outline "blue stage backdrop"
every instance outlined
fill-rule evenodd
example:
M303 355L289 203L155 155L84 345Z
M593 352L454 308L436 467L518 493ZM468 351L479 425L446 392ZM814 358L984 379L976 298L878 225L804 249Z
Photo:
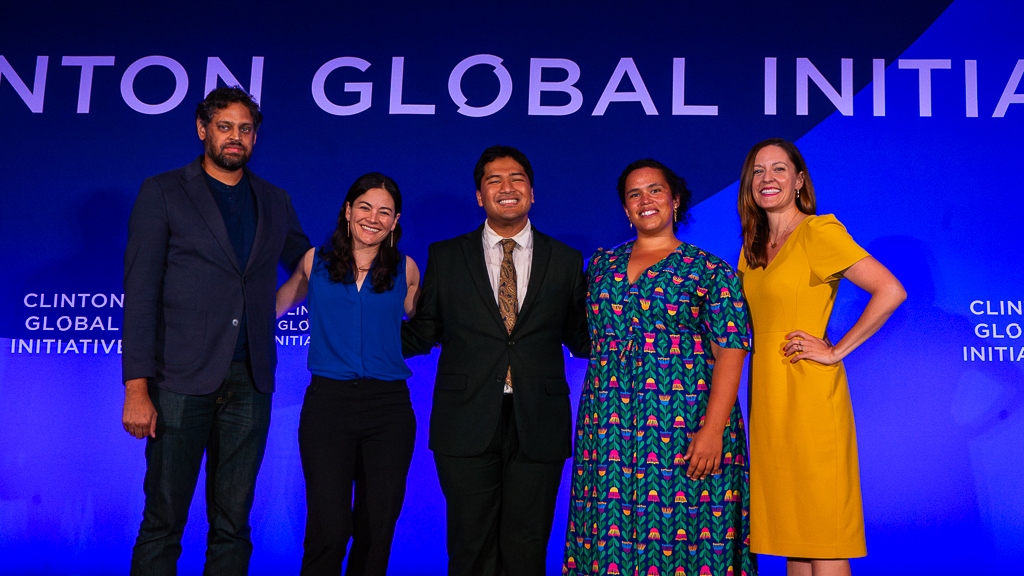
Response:
M821 213L836 213L855 237L903 281L910 297L882 331L847 360L858 428L869 556L852 564L859 574L1004 574L1024 570L1024 312L1020 186L1024 115L1024 5L1017 0L784 2L431 3L263 2L69 3L44 0L0 7L0 387L0 574L125 574L143 503L144 446L121 429L122 262L128 213L143 178L184 165L201 153L193 121L194 106L213 85L239 84L258 97L266 116L251 166L261 176L289 190L305 229L316 244L333 229L345 190L359 174L379 170L396 178L405 195L403 247L423 266L428 243L476 228L484 217L475 203L472 167L482 148L498 142L518 146L530 156L536 171L535 226L587 253L625 241L631 235L613 188L620 169L639 157L660 158L687 178L696 196L683 238L736 263L740 242L735 203L740 165L751 144L774 135L798 141L815 180ZM295 431L307 373L303 309L280 321L278 383L270 439L253 510L254 574L297 573L306 511ZM411 361L413 400L420 425L406 503L394 546L392 574L444 573L444 508L425 438L436 355ZM202 490L195 499L180 566L182 574L200 574L205 534ZM837 336L854 322L867 297L845 284L831 326ZM568 484L565 480L549 554L549 574L560 573ZM583 360L568 363L575 401L582 380ZM762 574L781 574L780 561L763 559Z

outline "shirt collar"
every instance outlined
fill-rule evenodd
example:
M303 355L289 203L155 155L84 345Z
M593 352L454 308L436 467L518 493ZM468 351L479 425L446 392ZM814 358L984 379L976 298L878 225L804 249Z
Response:
M518 246L531 251L533 244L532 225L528 218L524 228L512 238ZM485 247L489 249L494 247L499 244L503 237L498 234L490 227L488 222L485 221L483 229L483 242Z

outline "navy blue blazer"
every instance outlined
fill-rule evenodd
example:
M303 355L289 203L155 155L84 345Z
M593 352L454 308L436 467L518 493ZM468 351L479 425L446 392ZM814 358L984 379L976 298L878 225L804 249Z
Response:
M221 385L231 363L244 306L252 373L257 390L273 393L276 364L275 313L278 261L290 272L311 246L295 214L288 193L245 170L256 199L257 226L249 262L242 267L231 244L222 215L204 178L201 157L185 167L148 178L143 183L130 217L125 258L122 363L123 381L145 377L162 389L193 395L212 393Z

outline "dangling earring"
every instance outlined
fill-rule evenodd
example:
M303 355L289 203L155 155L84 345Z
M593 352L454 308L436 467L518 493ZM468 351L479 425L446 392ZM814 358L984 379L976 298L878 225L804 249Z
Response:
M634 229L632 228L634 227L631 219L630 218L629 223L630 229Z
M393 230L390 234L390 247L393 248L394 248L394 232Z
M799 199L800 197L800 191L799 187L796 191L796 198Z
M674 208L673 211L673 223L677 223L677 212L678 208Z
M346 235L347 237L351 237L351 230L350 221L346 219L346 230L347 234Z

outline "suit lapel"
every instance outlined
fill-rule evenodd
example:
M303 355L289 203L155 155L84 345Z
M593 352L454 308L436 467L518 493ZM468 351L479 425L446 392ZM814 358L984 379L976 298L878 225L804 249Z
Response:
M533 235L533 250L531 272L524 303L517 317L516 325L513 329L513 333L522 325L529 314L536 306L536 302L549 265L552 250L551 244L548 237L538 232L534 228Z
M192 166L195 170L188 171L185 176L184 189L228 259L239 273L242 272L227 232L223 217L203 174L201 163L198 159Z
M482 239L483 226L477 230L467 235L463 243L463 250L469 274L472 280L484 302L485 306L491 314L493 318L503 332L506 330L500 314L491 284L487 274L486 263L483 250Z

